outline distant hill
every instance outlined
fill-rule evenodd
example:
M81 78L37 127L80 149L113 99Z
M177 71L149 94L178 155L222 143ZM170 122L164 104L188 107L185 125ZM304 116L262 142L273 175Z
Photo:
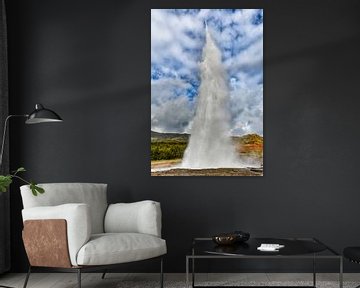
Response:
M178 142L187 142L189 138L190 135L185 133L161 133L153 131L151 131L151 141L154 142L160 142L165 141L165 142L169 141Z
M238 141L242 144L252 144L263 145L263 137L257 134L245 134L247 135L239 136L235 136L231 137L236 141Z
M245 135L236 137L233 137L233 141L235 145L236 149L240 155L247 156L249 156L258 158L262 158L263 152L263 137L259 135L255 134L249 134Z
M152 131L151 132L151 141L153 142L170 141L174 141L187 142L190 136L190 134L184 133L163 133ZM234 141L241 144L245 144L262 145L263 143L263 137L257 134L245 134L247 135L239 136L234 136L232 137Z

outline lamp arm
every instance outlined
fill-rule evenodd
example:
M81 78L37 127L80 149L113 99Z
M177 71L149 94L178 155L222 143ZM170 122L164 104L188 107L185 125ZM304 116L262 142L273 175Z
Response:
M4 149L6 138L7 127L8 125L9 119L16 117L28 117L28 115L26 114L22 114L20 115L8 115L5 120L4 125L2 141L1 149L0 154L0 169L2 165L2 164Z

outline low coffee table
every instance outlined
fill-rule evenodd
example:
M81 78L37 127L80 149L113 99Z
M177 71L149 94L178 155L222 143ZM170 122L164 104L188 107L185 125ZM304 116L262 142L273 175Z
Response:
M191 287L205 287L201 286L195 285L195 260L202 259L223 259L228 258L251 259L260 259L264 260L269 259L312 259L313 273L313 286L293 286L296 287L316 287L316 260L323 259L334 259L339 261L339 287L343 288L343 260L342 255L338 254L337 252L315 238L288 238L284 239L268 238L251 238L244 243L226 246L220 246L215 244L211 238L195 238L192 245L191 254L186 256L186 287L189 287L189 269L191 264L192 283ZM256 249L263 243L283 244L285 246L276 252L263 252ZM237 287L248 287L246 286L234 286Z

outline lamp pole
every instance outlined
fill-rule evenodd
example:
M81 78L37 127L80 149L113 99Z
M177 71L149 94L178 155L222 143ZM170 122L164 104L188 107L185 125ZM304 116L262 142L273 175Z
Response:
M4 149L5 144L6 140L7 130L8 123L11 118L20 117L28 117L27 113L22 115L8 115L5 120L4 124L3 133L1 149L0 154L0 170L2 166L2 165ZM14 287L2 285L0 283L0 287L5 288L14 288Z
M18 115L10 115L6 117L4 124L3 134L2 141L1 149L0 154L0 169L2 166L2 162L3 158L4 148L6 140L7 130L8 123L11 118L19 117L23 117L26 118L30 115L26 114Z

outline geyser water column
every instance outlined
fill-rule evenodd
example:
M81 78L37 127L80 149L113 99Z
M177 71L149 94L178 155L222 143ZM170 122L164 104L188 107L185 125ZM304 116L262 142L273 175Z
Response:
M221 60L221 53L212 38L210 32L206 26L206 41L202 53L202 60L200 64L200 70L201 82L198 96L195 116L192 125L190 134L191 134L188 145L185 151L182 163L182 167L191 168L214 168L237 167L241 166L240 161L236 155L235 148L232 142L230 134L230 121L229 90L227 76Z

